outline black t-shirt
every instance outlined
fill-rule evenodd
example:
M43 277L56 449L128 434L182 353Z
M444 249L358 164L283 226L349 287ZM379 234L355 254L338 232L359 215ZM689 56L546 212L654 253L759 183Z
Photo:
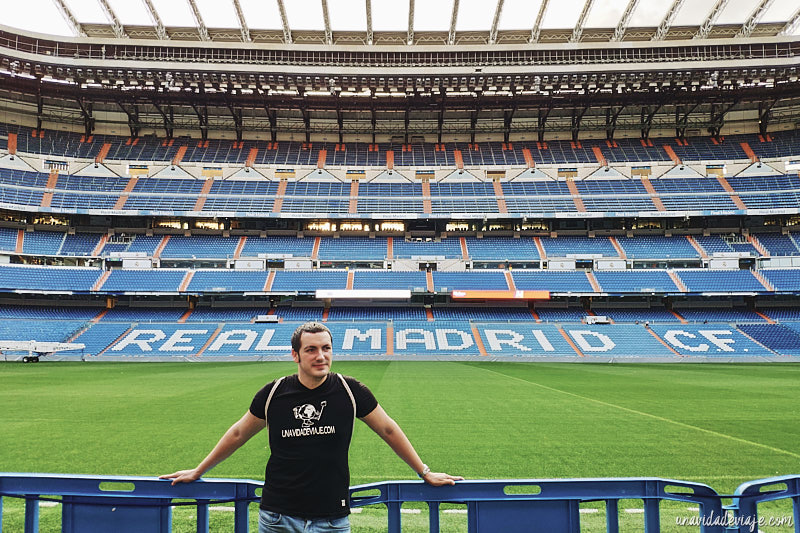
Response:
M266 465L265 480L261 503L262 509L287 515L309 519L342 517L349 514L349 475L348 454L355 417L361 418L372 412L379 405L370 390L356 379L331 373L322 385L314 389L308 389L300 382L296 374L283 379L271 397L267 420L269 437L270 457ZM259 391L251 402L250 413L264 420L266 401L276 381L272 381ZM343 382L342 377L352 393L352 399Z

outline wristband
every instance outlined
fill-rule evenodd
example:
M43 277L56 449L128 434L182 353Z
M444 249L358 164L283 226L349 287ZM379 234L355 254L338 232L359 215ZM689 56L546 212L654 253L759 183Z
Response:
M424 479L425 476L431 472L430 468L425 464L423 462L423 470L422 472L417 474L420 479Z

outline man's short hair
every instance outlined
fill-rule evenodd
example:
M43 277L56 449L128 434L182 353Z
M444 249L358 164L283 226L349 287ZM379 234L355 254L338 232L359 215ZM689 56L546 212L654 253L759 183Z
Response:
M332 332L324 324L312 321L303 324L296 328L291 337L291 345L293 350L299 353L301 346L301 337L303 333L312 333L327 332L331 338L332 342Z

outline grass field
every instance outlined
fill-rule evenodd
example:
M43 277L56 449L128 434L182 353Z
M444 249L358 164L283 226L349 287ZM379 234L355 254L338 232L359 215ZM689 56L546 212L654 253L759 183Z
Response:
M355 376L370 387L389 414L398 421L430 467L474 479L655 476L707 483L721 493L730 493L740 482L768 476L800 473L800 366L789 364L544 364L469 362L334 362L334 371ZM134 475L157 475L195 466L232 422L246 411L254 393L270 379L296 371L293 363L131 363L42 363L36 364L0 364L0 471ZM356 426L351 454L352 484L394 479L414 479L414 474L363 424ZM227 461L210 472L208 476L261 479L268 452L265 434L259 435ZM6 515L14 513L14 505L6 502Z

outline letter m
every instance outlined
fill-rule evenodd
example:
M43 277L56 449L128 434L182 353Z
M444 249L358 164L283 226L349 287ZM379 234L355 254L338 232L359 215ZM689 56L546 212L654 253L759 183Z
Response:
M347 329L345 332L342 348L344 350L352 350L356 339L363 342L370 340L370 349L375 350L379 350L382 348L381 329L375 328L369 329L364 333L362 333L357 329Z

